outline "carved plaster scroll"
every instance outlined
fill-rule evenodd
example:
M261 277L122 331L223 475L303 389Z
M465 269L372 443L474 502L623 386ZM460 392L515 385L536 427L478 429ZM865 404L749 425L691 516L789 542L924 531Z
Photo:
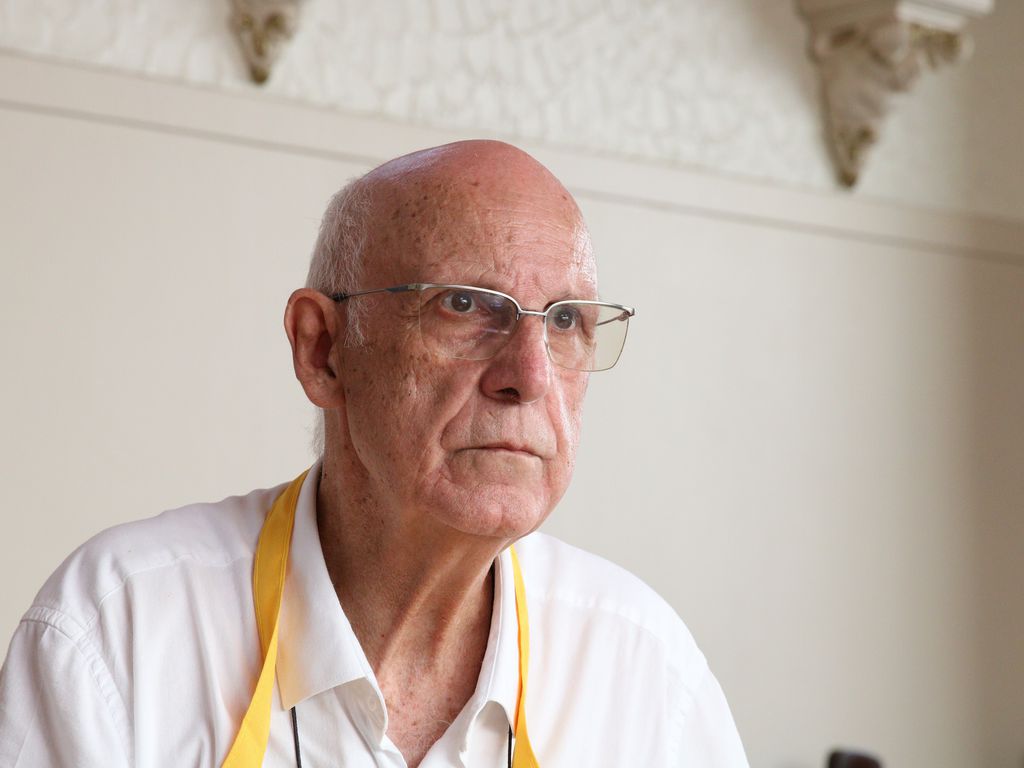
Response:
M878 2L874 0L802 0L802 7L811 24L811 55L820 70L825 117L825 132L841 183L852 188L861 173L870 147L878 141L894 93L910 91L925 69L963 60L970 54L971 40L962 30L968 10L977 15L990 0L927 0ZM961 14L951 12L959 2Z
M250 75L256 84L263 84L269 77L272 69L286 45L294 35L297 28L302 0L231 0L230 26L238 41L249 68Z

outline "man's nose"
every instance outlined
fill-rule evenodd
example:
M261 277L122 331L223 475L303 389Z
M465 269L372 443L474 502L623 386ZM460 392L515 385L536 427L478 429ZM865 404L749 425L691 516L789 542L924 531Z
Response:
M495 399L525 403L535 402L543 397L551 383L552 367L545 341L545 318L532 315L522 315L508 342L490 361L481 383L485 394Z

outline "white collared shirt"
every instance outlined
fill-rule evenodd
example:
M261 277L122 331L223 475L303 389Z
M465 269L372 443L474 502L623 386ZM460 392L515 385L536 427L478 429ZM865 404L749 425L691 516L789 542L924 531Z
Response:
M283 486L212 504L193 505L104 531L70 556L45 585L15 632L0 677L0 768L63 766L220 766L249 702L262 661L252 605L251 579L254 550L263 518ZM746 759L722 691L682 622L659 596L621 568L537 532L517 542L529 609L531 644L527 713L531 741L542 768L565 766L747 768ZM315 514L316 482L307 480L299 497L282 609L277 684L266 767L296 765L290 707L296 707L304 768L369 767L405 768L405 761L387 735L387 711L376 678L336 597L320 547ZM495 597L489 639L474 695L421 762L422 768L504 767L508 738L518 692L518 640L510 557L506 550L497 560Z

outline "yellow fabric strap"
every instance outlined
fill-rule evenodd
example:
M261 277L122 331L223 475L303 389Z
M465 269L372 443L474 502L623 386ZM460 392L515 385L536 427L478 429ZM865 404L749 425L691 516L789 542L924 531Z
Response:
M278 643L278 624L297 500L307 473L305 472L290 484L274 503L262 527L256 550L253 575L253 591L256 619L264 660L254 693L235 740L223 764L223 768L258 768L262 765L269 738L270 717L275 679ZM515 747L513 757L513 768L539 768L528 738L526 723L526 691L529 655L529 626L524 583L515 549L511 548L518 627L519 659L519 693L515 717Z
M529 660L529 624L525 588L517 554L513 545L510 549L514 580L516 608L518 623L519 665L519 693L515 717L515 749L513 755L512 768L539 768L538 763L528 737L526 714L526 701Z
M253 591L256 619L264 660L254 693L235 740L223 764L223 768L257 768L262 765L269 738L270 717L275 680L278 643L278 622L287 566L288 555L298 496L307 473L304 472L290 484L275 502L267 516L260 533L255 556L253 574Z

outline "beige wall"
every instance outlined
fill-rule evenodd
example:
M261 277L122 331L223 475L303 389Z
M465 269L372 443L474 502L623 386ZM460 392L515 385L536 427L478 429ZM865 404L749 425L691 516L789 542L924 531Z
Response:
M1024 606L1024 472L1024 224L886 206L542 149L540 155L572 186L592 224L606 296L640 308L620 368L593 378L577 480L547 530L627 565L661 591L686 619L723 683L755 767L812 768L838 743L875 749L893 766L1018 768L1024 752ZM44 577L85 537L109 524L287 479L307 462L310 410L293 380L279 316L288 292L301 281L322 205L340 182L386 156L459 136L0 55L0 262L8 289L0 310L1 397L6 536L0 546L0 634L7 636Z

